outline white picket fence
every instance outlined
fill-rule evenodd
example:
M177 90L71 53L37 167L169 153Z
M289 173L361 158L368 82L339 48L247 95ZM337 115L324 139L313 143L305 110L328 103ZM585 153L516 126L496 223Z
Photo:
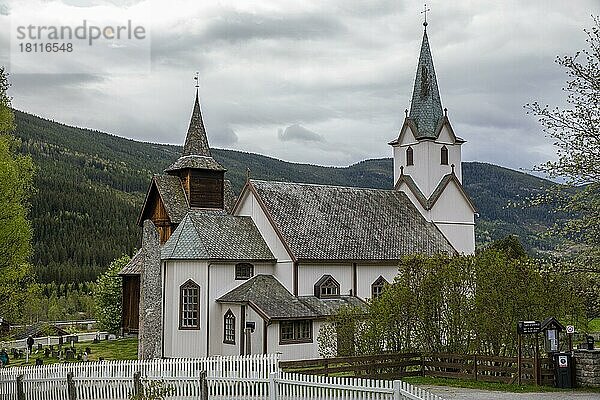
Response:
M277 355L253 355L251 356L211 357L200 359L174 359L139 361L112 361L5 368L0 370L0 400L13 400L17 398L17 376L23 375L23 391L27 400L43 400L68 399L67 373L72 372L78 400L126 400L134 391L133 374L139 372L143 380L163 380L165 385L175 389L170 398L179 399L202 399L202 373L206 373L206 385L209 400L264 400L295 399L350 400L355 399L386 400L442 400L441 398L404 382L343 377L328 377L281 372Z

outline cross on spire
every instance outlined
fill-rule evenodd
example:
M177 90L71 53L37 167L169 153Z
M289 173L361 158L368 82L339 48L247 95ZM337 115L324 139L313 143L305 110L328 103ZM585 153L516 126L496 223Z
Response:
M195 83L196 81L195 86L197 88L199 88L199 72L196 72L194 77Z
M424 3L424 10L420 12L422 13L420 14L424 14L424 21L423 26L426 27L427 27L428 23L427 22L427 12L431 11L431 9L427 7L426 3Z

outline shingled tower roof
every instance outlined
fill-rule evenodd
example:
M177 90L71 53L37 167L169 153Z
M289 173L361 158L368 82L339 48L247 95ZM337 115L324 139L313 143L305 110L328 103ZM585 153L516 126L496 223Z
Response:
M189 168L223 171L226 169L217 162L212 157L202 116L199 101L198 91L196 91L195 102L183 149L182 156L164 171L169 172Z
M444 116L432 57L428 41L427 31L425 27L417 69L409 117L415 124L417 128L417 139L428 138L436 138L436 128L440 119Z
M202 117L199 101L198 91L196 91L195 102L183 150L182 156L195 155L211 157L211 154L208 142L207 136Z

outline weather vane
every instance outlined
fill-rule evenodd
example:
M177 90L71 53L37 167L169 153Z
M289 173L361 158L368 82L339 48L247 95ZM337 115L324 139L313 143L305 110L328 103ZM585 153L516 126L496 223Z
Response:
M199 72L196 72L194 78L194 79L196 82L195 87L198 88L199 88Z
M424 10L420 12L422 13L420 14L424 14L424 21L423 26L427 27L426 26L428 25L427 20L427 12L431 11L431 9L427 7L426 3L424 3Z

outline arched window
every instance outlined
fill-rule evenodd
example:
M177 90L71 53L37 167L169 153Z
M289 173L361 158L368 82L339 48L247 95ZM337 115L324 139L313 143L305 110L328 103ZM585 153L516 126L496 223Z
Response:
M372 283L371 288L372 299L377 298L382 294L384 288L388 283L386 279L381 276L380 276Z
M448 150L446 146L444 145L441 149L441 165L448 165Z
M224 315L224 337L223 342L229 344L235 344L235 316L230 308Z
M330 275L325 275L314 285L315 296L320 298L324 298L339 297L340 293L340 286L338 282Z
M413 151L412 147L408 147L406 151L406 164L407 166L411 166L414 165Z
M235 279L238 280L246 280L251 278L254 274L254 267L252 264L246 263L238 263L235 267Z
M179 329L186 330L200 329L199 315L200 286L190 279L182 285L180 287L180 316Z

